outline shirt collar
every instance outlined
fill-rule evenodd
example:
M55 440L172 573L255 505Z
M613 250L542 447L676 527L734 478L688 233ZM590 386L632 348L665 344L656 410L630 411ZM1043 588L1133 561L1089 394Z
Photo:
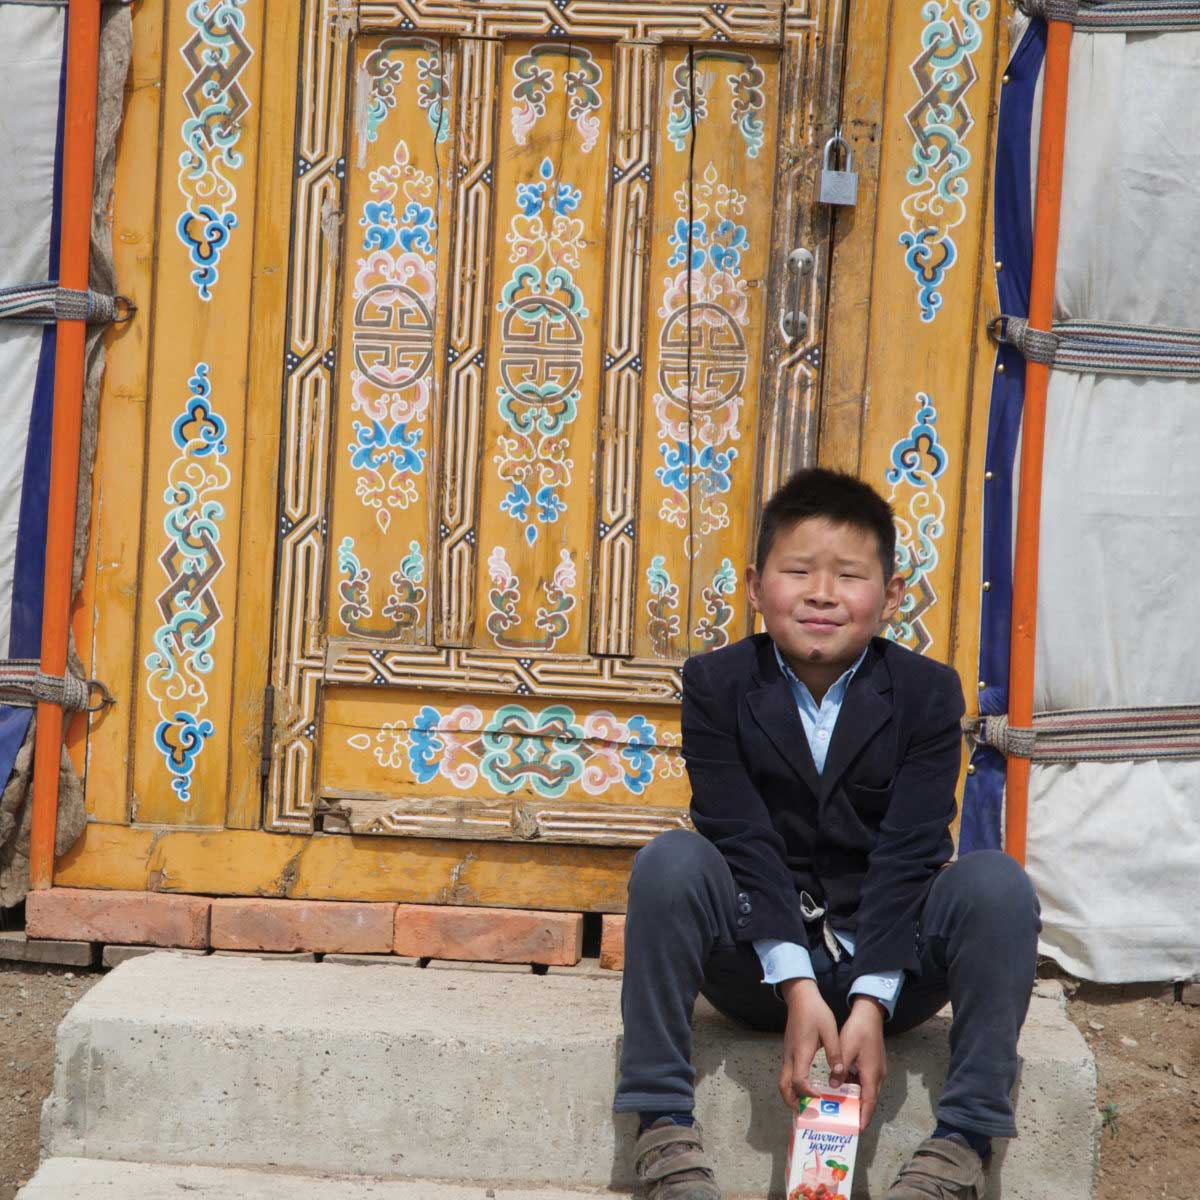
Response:
M839 703L852 678L866 658L870 646L869 642L856 660L830 687L822 703L831 699ZM802 688L807 696L812 699L810 690L794 673L782 655L777 645L772 640L772 644L776 659L785 677L794 688Z

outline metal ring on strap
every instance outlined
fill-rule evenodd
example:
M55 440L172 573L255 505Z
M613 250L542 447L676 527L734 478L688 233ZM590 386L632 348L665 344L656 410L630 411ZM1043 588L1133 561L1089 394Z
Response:
M963 732L968 738L976 743L994 748L1006 756L1032 758L1035 747L1035 733L1034 729L1010 726L1007 715L980 715L964 717L962 721Z
M997 341L1015 346L1027 360L1054 365L1060 339L1055 333L1031 328L1026 318L1006 315L1001 315L992 321L990 331Z
M0 287L0 320L29 324L51 324L61 320L81 320L93 324L119 323L129 320L136 309L129 297L60 287L51 282Z
M62 676L49 675L41 671L38 660L0 660L0 703L21 707L35 707L41 703L56 704L65 710L94 713L116 702L104 683L97 680L83 680L69 673Z

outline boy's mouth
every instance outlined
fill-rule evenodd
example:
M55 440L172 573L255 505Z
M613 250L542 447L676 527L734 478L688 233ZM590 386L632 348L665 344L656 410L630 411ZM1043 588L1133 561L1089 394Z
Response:
M840 623L830 619L814 618L801 620L800 624L805 628L815 632L829 632L837 629L841 627Z

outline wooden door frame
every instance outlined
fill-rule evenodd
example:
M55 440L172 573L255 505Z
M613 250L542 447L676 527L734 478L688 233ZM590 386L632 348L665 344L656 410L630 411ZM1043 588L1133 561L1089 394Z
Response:
M787 251L799 244L814 248L817 263L807 279L806 312L822 313L827 275L828 210L813 204L821 136L835 124L844 0L833 0L816 14L797 2L698 4L672 0L623 3L598 17L594 3L563 0L552 23L546 5L510 0L392 0L335 7L308 1L302 19L295 178L292 201L293 236L289 278L271 686L263 761L267 765L265 826L275 832L308 832L314 825L319 697L323 683L420 687L605 700L636 698L639 703L676 705L681 694L678 667L661 661L614 658L532 664L520 656L462 648L362 647L324 636L324 619L335 328L329 297L336 294L346 141L351 38L361 34L463 37L458 86L474 71L484 72L482 94L497 62L498 37L594 38L654 46L664 41L781 47L782 76L774 216L767 310L768 332L760 390L760 461L755 493L767 497L793 467L814 458L821 322L802 343L788 344L769 299L779 295ZM451 564L470 578L474 513L462 496L443 497ZM461 164L467 170L454 201L488 205L490 139L476 138ZM465 626L454 573L440 624L450 640ZM464 349L482 344L479 329L466 328ZM826 54L818 81L809 79L820 53ZM454 412L443 422L443 438L454 434ZM482 378L460 394L481 396ZM477 423L479 414L464 411L462 420ZM472 276L476 287L486 289L486 279Z

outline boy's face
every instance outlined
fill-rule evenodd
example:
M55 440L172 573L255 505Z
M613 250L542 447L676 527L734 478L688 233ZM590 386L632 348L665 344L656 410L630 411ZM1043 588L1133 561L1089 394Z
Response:
M746 587L753 606L762 616L767 631L802 680L806 672L801 668L839 674L853 664L882 623L894 615L903 597L903 580L897 574L884 581L877 539L870 531L834 523L822 518L809 518L779 532L760 573L753 565L746 568Z

